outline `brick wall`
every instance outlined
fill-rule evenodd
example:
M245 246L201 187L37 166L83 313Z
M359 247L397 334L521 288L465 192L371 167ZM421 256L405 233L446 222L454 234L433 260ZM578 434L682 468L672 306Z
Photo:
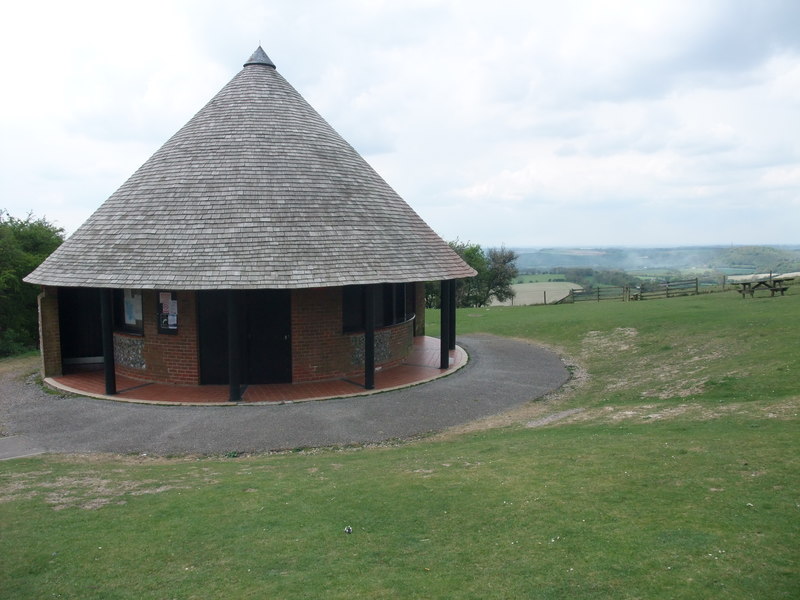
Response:
M62 361L60 331L58 297L58 289L54 287L44 286L38 298L40 345L43 377L54 377L62 375Z
M363 374L363 333L343 333L342 328L342 288L336 287L294 290L292 294L291 328L292 332L292 382L312 381ZM376 330L376 366L389 366L400 363L411 351L414 321Z
M292 381L299 382L363 375L363 333L343 333L342 328L342 288L337 287L293 290L291 303ZM199 386L200 381L196 302L196 294L192 291L177 291L178 311L178 331L175 335L159 333L157 325L157 290L143 290L143 336L114 332L117 373L142 380ZM412 349L412 335L424 335L424 284L417 284L416 320L376 330L376 367L386 367L399 364ZM42 322L43 369L47 377L61 373L61 364L57 292L56 288L45 288L40 300Z
M115 355L120 356L127 352L131 354L142 353L129 360L130 365L138 364L140 358L145 368L137 368L117 362L116 373L150 381L190 385L199 385L199 358L195 291L180 291L176 293L178 306L178 328L176 334L158 333L157 312L157 291L145 290L142 295L144 336L136 336L115 331ZM132 339L143 340L140 351L133 343L126 342Z

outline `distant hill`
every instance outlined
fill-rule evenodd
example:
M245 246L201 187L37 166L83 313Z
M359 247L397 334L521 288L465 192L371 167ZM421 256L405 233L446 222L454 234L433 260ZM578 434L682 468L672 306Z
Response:
M572 267L634 271L661 269L678 270L711 270L726 274L761 272L786 272L800 270L800 246L781 246L777 247L755 246L736 246L712 247L639 248L513 248L518 254L517 266L520 272Z

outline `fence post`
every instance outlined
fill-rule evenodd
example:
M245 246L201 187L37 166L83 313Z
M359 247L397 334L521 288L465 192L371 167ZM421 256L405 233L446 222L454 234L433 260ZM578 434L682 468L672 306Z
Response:
M546 290L543 290L543 301L544 305L547 305Z
M695 295L699 295L699 278L696 277L695 280Z

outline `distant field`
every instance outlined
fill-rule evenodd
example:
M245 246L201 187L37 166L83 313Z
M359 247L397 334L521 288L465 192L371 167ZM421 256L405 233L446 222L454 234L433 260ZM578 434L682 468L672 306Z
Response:
M491 306L521 306L545 304L551 304L560 300L569 295L570 289L582 289L580 285L571 282L561 281L543 282L535 283L520 283L512 285L512 287L516 293L516 297L512 300L504 302L493 302Z
M514 282L515 284L532 283L542 283L556 281L565 281L565 274L545 273L543 274L527 274L519 275Z

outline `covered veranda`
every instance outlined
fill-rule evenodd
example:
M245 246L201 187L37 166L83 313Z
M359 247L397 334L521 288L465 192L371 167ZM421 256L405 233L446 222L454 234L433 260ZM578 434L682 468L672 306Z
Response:
M419 384L451 374L467 364L468 357L465 351L456 345L451 349L446 346L443 351L439 338L421 336L414 339L413 349L402 364L389 368L375 370L372 382L366 381L367 377L334 379L302 383L242 385L240 402L250 404L266 403L273 404L300 402L362 395L393 390ZM103 369L46 378L45 382L56 389L84 396L128 402L141 403L214 406L230 405L230 385L201 385L195 386L154 383L123 376L116 376L116 393L107 395L106 380Z

